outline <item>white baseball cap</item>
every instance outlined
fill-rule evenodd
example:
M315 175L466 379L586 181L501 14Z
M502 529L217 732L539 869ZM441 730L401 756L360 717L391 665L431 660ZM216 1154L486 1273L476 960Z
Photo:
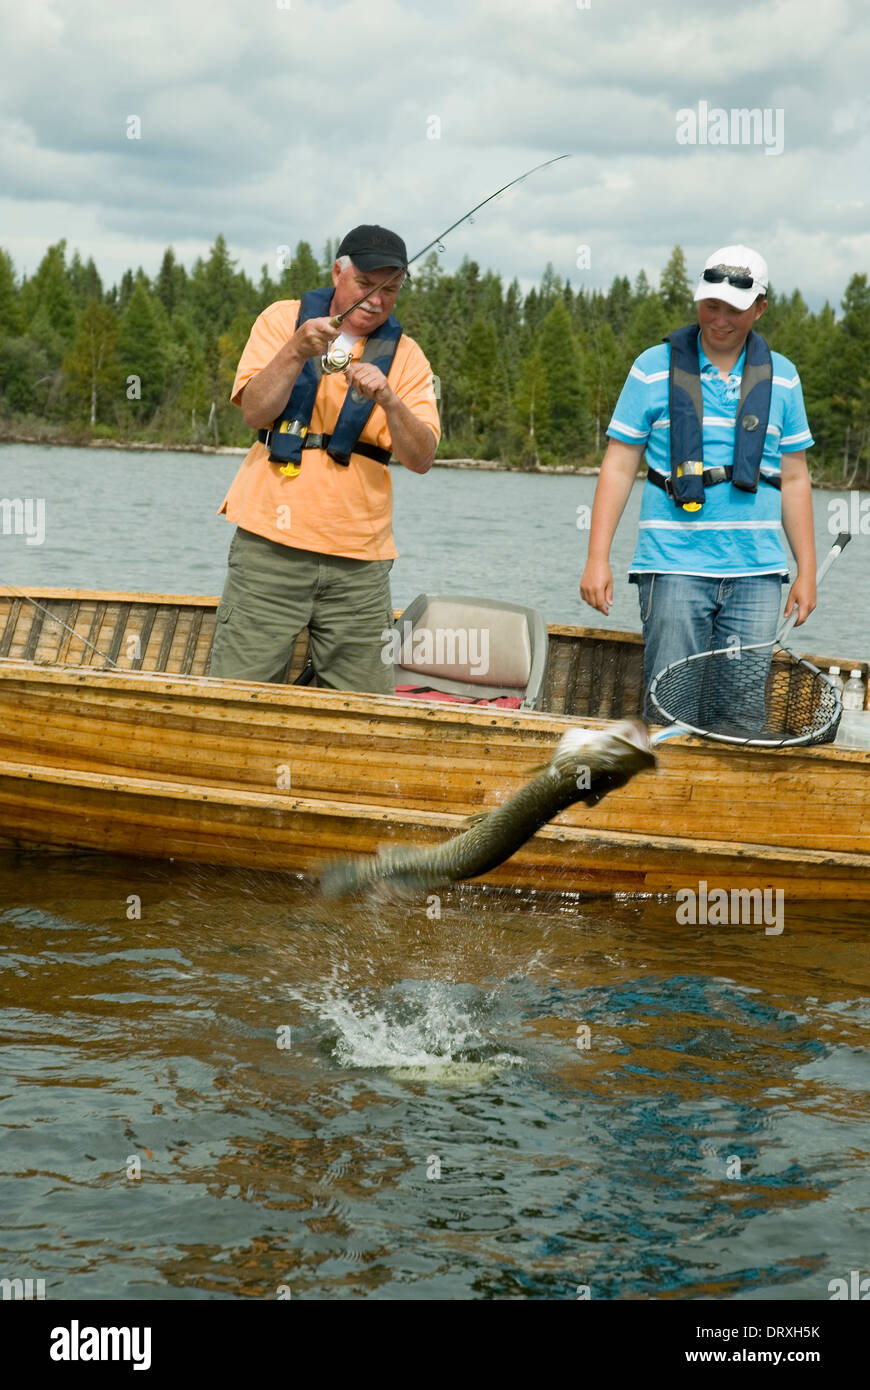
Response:
M769 277L767 263L758 253L743 245L720 248L708 258L694 294L694 301L710 298L720 299L741 310L748 309L759 295L767 292ZM751 285L743 285L739 282L743 277L751 279ZM732 283L736 277L738 284ZM711 271L715 278L710 278Z

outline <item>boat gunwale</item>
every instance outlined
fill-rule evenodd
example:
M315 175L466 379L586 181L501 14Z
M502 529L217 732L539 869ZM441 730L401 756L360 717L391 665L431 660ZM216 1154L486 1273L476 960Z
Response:
M571 728L607 729L626 721L620 718L606 719L522 708L510 709L424 701L397 696L248 681L230 681L218 678L147 671L124 671L4 658L0 660L0 680L75 687L161 697L174 701L197 699L230 707L252 706L339 715L343 712L358 720L371 719L448 728L458 726L484 734L526 732L559 735ZM685 734L676 742L669 740L670 751L717 751L724 756L801 757L831 761L870 761L870 750L843 744L798 745L775 748L723 743ZM662 726L649 725L652 734Z
M168 593L41 587L32 594L13 586L0 584L0 600L7 598L42 601L91 601L145 605L217 608L221 596L172 594ZM605 627L552 623L546 623L548 635L573 639L625 643L638 646L643 646L642 634L621 629L612 629ZM801 653L801 658L815 664L844 664L862 669L866 678L870 672L870 661L863 658ZM393 609L394 618L400 618L405 609Z

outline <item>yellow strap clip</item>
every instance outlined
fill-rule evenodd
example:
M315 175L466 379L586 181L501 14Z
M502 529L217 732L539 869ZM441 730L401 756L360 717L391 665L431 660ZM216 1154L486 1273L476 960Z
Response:
M702 476L704 466L702 461L688 461L684 464L678 465L677 472L677 476ZM700 510L703 504L698 502L680 503L681 508L689 512L694 512Z

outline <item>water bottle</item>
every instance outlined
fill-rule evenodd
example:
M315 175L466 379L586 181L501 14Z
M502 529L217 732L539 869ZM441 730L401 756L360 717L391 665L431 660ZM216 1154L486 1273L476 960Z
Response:
M861 711L864 707L864 689L861 671L856 669L851 671L849 678L841 697L844 711L849 710Z
M832 665L829 669L828 678L830 683L840 695L841 700L844 693L844 683L840 675L840 667L837 665Z

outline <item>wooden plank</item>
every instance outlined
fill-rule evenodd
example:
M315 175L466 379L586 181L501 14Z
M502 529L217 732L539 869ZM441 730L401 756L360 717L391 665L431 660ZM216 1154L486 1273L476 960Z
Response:
M220 597L131 591L108 591L102 590L41 587L30 596L40 601L47 599L62 599L95 600L108 603L168 604L174 607L189 606L217 607ZM0 599L15 596L17 591L11 587L0 584Z
M192 622L194 610L190 609L179 609L175 629L172 646L167 659L167 672L174 676L182 676L181 664Z
M42 608L33 608L30 630L24 647L23 660L33 661L45 618L45 613Z
M14 596L9 603L4 629L0 643L0 659L8 657L22 608L22 600Z
M54 601L51 606L45 605L47 609L32 660L40 664L57 664L59 657L59 653L64 643L70 637L63 624L70 626L70 621L72 604Z
M325 805L309 799L217 790L194 786L188 790L154 781L73 773L52 776L40 768L24 764L0 766L0 825L7 843L33 843L32 835L52 846L74 845L128 853L316 873L331 857L375 851L378 845L438 844L462 826L458 817L444 813L397 813L394 808ZM747 846L738 851L728 841L698 841L579 831L548 825L500 868L476 882L570 892L671 892L707 881L708 890L780 887L793 899L870 900L870 857L769 849L766 845Z
M81 605L80 600L71 600L63 620L72 631L60 628L60 639L54 660L58 663L66 664L72 644L77 639L75 631L79 616Z
M166 610L166 624L163 638L157 660L156 672L167 672L169 658L173 643L179 615L178 609L171 608Z
M214 613L203 610L201 614L201 627L193 656L190 674L201 677L207 675L216 627L216 618Z
M142 668L156 617L158 611L156 607L150 606L145 612L141 627L138 633L139 645L139 656L132 659L130 670L141 670Z
M528 780L528 768L551 748L570 720L527 713L510 720L483 715L484 722L471 723L456 707L420 708L373 697L262 687L262 700L219 699L222 687L114 675L84 678L72 672L36 672L22 663L27 679L13 681L7 668L0 680L0 710L9 708L9 717L0 719L0 746L14 762L16 747L46 765L126 772L228 787L274 788L277 768L289 765L293 789L343 801L350 786L360 803L391 802L398 808L448 806L465 814L510 795ZM734 749L689 740L664 745L655 779L644 773L592 811L577 805L565 814L565 823L655 834L666 824L678 835L687 824L698 838L729 835L734 841L794 845L796 834L804 846L860 849L870 843L865 790L870 754L833 746L779 751Z
M256 682L211 680L202 683L164 673L121 673L58 667L49 671L9 660L0 667L0 680L46 683L52 687L87 687L92 694L121 691L156 694L167 700L180 695L201 705L213 705L226 710L247 709L246 718L256 719L258 709L277 707L289 715L305 719L310 712L326 710L345 713L347 731L360 737L360 716L391 728L396 721L416 723L434 730L443 726L459 730L507 730L514 728L563 733L572 724L569 717L547 713L445 704L427 704L398 697L297 687L290 691L284 686ZM797 754L835 759L855 756L854 751L830 744L814 749L783 750L775 756L783 757ZM583 722L590 727L605 727L607 722L591 718ZM698 741L686 739L680 746L711 747ZM745 750L747 755L771 756L763 750ZM743 756L744 749L727 750L730 756Z
M189 675L191 671L193 660L202 623L203 615L202 610L197 610L193 614L189 633L180 666L180 674Z
M97 645L97 640L106 616L108 605L103 602L96 602L89 629L87 641L89 645L84 648L80 664L84 667L89 667L104 654L99 652Z
M122 641L124 637L132 608L132 604L125 603L117 605L113 631L107 655L111 662L117 664Z
M548 638L548 655L543 698L543 709L557 713L564 713L565 709L566 675L570 652L567 642L550 634Z

